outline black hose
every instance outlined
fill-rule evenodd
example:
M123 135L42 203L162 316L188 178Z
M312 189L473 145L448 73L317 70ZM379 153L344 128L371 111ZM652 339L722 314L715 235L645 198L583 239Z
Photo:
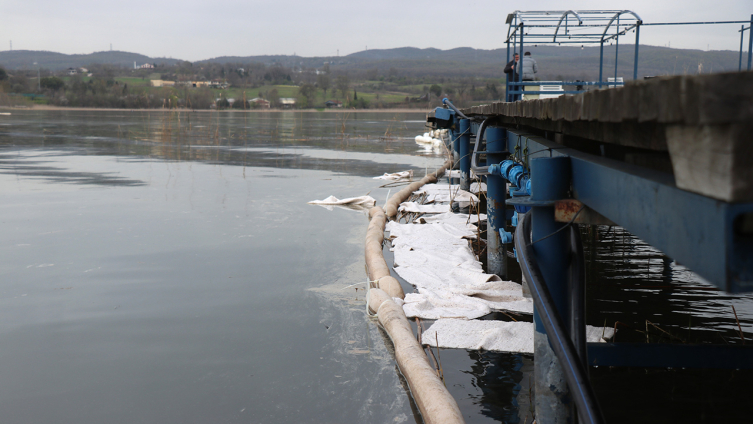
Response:
M526 213L520 221L516 230L515 245L522 271L529 284L536 309L541 319L553 350L559 360L572 396L577 407L580 422L588 424L600 424L604 422L603 415L590 385L586 370L575 349L557 312L556 307L542 276L536 261L531 243L531 213Z
M583 247L579 231L577 226L570 225L570 251L571 255L570 262L569 290L570 296L570 320L569 325L570 335L576 351L583 365L587 366L586 326L585 319L585 272Z
M482 167L478 167L476 164L478 148L480 142L483 138L487 123L488 119L485 119L481 124L477 132L476 139L471 159L471 169L478 175L489 175L488 166Z

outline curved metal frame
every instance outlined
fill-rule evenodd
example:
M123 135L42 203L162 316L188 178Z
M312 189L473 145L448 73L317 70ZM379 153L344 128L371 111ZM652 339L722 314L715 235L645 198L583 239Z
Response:
M617 12L607 24L602 35L601 42L603 43L607 32L611 26L612 23L622 15L628 13L632 15L636 18L637 23L636 24L640 25L641 22L642 24L642 19L635 13L629 10L622 10L624 11ZM618 28L618 34L619 32L619 26Z
M579 23L579 26L583 24L583 22L580 16L580 15L572 10L569 10L564 12L560 18L556 27L555 32L553 38L553 42L556 42L556 38L560 27L562 22L566 17L569 14L571 14L577 18Z

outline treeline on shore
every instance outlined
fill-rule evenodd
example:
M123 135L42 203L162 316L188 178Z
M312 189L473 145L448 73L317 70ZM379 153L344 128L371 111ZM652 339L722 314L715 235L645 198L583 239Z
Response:
M12 74L0 68L0 104L18 103L19 95L34 102L60 106L115 108L190 108L194 109L225 108L249 109L265 107L323 108L327 105L348 108L425 108L440 105L442 97L451 97L456 104L463 105L502 98L504 84L501 79L422 77L401 75L394 68L382 73L375 69L356 71L331 71L328 63L324 63L320 69L267 65L260 63L206 63L198 64L182 61L172 65L158 65L150 69L132 69L110 65L94 64L84 68L60 72L37 69L14 70ZM159 87L152 86L152 80L168 81L171 85ZM212 88L203 84L209 82L217 82ZM283 99L293 99L295 103L283 102Z

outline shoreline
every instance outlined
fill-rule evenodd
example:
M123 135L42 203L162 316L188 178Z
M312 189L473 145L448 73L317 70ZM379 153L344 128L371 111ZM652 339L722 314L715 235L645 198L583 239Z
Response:
M218 109L195 109L181 108L165 109L161 108L149 109L104 108L98 107L68 107L48 105L35 105L30 107L18 106L0 106L0 109L5 110L52 111L110 111L133 112L192 112L203 113L218 112ZM360 109L330 108L325 110L309 109L249 109L245 110L233 109L224 109L219 112L246 113L287 112L316 113L424 113L428 113L434 109L411 109L405 108L383 109Z

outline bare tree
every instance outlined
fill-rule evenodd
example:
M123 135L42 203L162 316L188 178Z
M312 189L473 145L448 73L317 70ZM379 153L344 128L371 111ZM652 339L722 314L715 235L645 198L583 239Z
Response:
M310 107L313 103L315 96L316 92L316 88L311 84L305 83L299 87L298 94L303 97L299 101L300 107Z
M317 76L317 83L318 87L322 89L324 92L324 96L326 99L326 94L328 89L330 88L331 82L330 76L329 73L322 73L318 75Z
M349 90L350 82L350 77L346 74L338 75L335 81L335 85L336 89L340 91L342 97L346 97Z

